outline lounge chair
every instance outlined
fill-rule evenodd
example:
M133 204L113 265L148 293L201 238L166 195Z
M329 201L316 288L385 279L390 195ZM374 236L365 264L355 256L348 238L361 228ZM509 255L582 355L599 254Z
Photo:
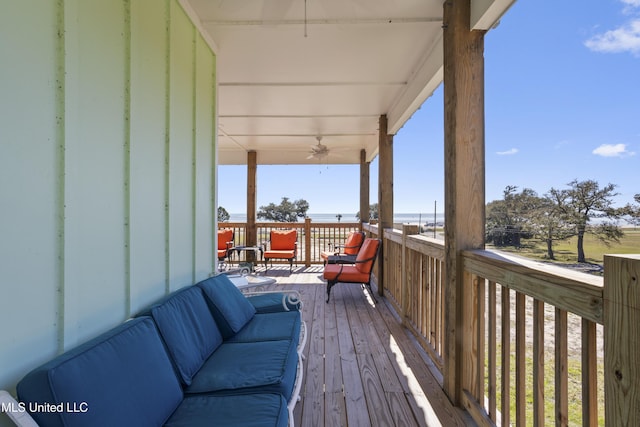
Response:
M297 254L297 230L293 229L287 230L272 230L270 233L270 238L269 245L265 244L265 249L263 254L265 266L265 274L267 269L267 262L276 259L284 259L289 261L291 274L293 262L296 258Z
M217 257L221 267L224 266L224 262L230 255L231 251L234 246L234 229L222 229L218 230Z
M331 289L336 283L360 283L367 288L373 300L378 303L372 291L370 282L372 270L380 247L380 239L366 238L359 252L353 265L343 264L326 264L324 271L323 276L327 281L327 304L329 301Z
M353 264L365 238L365 233L363 232L352 231L348 235L344 245L333 245L329 244L333 250L327 251L322 251L320 255L325 265L328 263L338 263Z

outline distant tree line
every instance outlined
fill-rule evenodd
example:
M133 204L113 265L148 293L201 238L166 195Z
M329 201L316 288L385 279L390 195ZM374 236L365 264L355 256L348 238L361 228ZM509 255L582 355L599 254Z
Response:
M636 224L640 224L640 193L634 196L635 204L629 204L621 208L613 208L613 198L619 194L615 192L616 185L608 184L601 188L597 182L592 180L581 181L573 180L563 189L552 188L541 197L534 190L526 188L519 192L517 186L507 186L503 193L503 199L489 202L486 207L486 241L497 246L512 246L519 247L522 239L536 239L546 244L548 259L555 259L553 248L555 243L573 237L577 237L577 246L578 262L584 263L586 259L584 249L584 236L589 233L608 246L613 242L619 242L624 233L616 221L622 218Z

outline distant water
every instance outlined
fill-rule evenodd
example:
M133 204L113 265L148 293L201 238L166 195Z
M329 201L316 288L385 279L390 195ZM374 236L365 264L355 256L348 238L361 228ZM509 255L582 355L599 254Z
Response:
M394 223L413 224L422 224L420 225L431 224L434 222L434 214L406 213L399 213L394 215ZM312 222L331 223L338 223L337 213L320 213L318 214L309 214L309 216L312 220ZM231 213L229 222L246 222L246 214L242 213ZM353 214L342 214L340 222L357 222L357 217ZM436 213L436 223L440 225L444 224L444 213Z

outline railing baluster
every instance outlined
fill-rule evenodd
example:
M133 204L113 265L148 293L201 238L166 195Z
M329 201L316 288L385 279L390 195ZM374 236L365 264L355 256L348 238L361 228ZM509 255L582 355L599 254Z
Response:
M491 420L495 423L497 419L496 416L497 405L496 386L496 374L497 368L496 359L497 327L496 320L497 316L496 283L493 281L489 281L488 286L488 398L489 402L488 413Z
M582 425L588 427L594 427L598 425L598 411L597 388L597 363L596 324L586 319L582 319L582 414Z
M544 329L545 320L544 313L544 303L536 298L533 303L533 389L533 426L541 426L545 425L545 414L544 383L545 382L544 373L544 343Z
M501 358L501 415L502 427L509 427L511 418L511 366L511 309L510 290L505 287L501 287L501 343L502 347Z
M526 335L525 304L526 302L525 295L520 292L516 292L516 318L515 322L516 326L516 344L515 342L516 361L516 427L526 426Z
M555 313L555 398L556 410L555 419L557 427L568 426L568 368L567 364L568 358L568 338L567 333L568 327L567 312L556 308Z

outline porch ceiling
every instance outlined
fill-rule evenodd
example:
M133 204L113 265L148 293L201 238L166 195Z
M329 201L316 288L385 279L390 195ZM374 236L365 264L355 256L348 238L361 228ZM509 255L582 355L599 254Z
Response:
M443 0L182 0L182 4L199 26L217 54L218 108L218 164L247 164L247 151L256 150L258 164L359 164L361 148L365 150L369 161L377 155L379 115L386 114L388 118L388 132L394 135L441 83L443 73L442 24ZM474 7L472 26L479 30L493 26L514 0L472 0ZM328 157L308 158L318 136L322 137L321 143L329 148Z

